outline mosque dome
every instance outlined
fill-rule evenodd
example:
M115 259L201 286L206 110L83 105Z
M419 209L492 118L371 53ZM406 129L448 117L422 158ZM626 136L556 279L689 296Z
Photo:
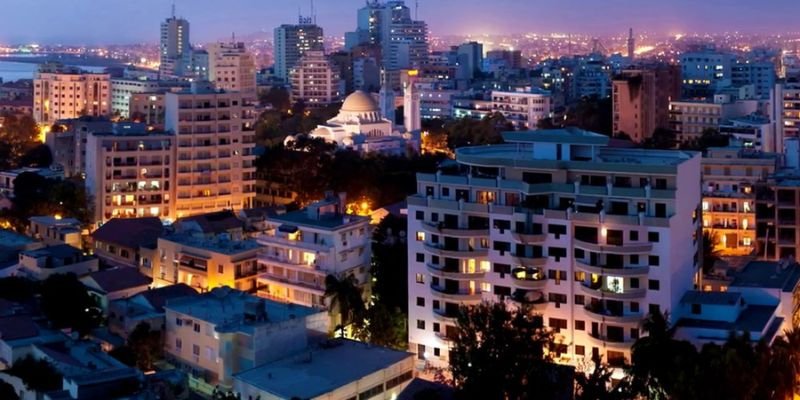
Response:
M371 95L363 91L358 90L347 96L341 108L341 111L352 113L362 113L379 112L380 108L376 103Z

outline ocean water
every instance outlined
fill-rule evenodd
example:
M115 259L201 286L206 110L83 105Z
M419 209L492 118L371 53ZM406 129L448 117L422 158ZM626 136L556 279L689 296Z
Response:
M15 81L21 79L33 79L35 73L38 67L37 63L16 62L8 61L4 61L0 58L0 79L5 82ZM105 67L89 66L77 66L83 69L92 72L102 72Z

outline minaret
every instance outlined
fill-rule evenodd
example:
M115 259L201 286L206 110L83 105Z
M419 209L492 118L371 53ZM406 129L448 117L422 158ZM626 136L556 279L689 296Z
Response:
M631 27L629 30L629 36L627 40L628 61L633 64L635 52L635 40L633 34L633 30Z
M417 70L410 70L408 73L408 78L404 85L404 126L407 132L421 131L421 124L420 95L416 83Z

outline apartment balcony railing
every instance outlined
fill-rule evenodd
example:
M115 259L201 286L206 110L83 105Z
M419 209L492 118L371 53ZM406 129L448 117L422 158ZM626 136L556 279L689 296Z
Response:
M448 299L465 302L479 302L481 299L481 291L465 289L450 289L432 284L430 287L432 294L440 298Z
M626 266L606 265L598 266L589 264L580 260L576 260L575 265L577 269L586 272L590 274L624 276L635 276L648 275L650 270L650 266Z
M618 245L608 245L610 244L603 245L575 239L575 246L591 251L601 253L630 254L635 254L650 253L653 247L652 243L629 243Z
M489 237L489 228L471 228L447 227L443 224L430 223L426 222L421 224L424 232L455 237L463 237L467 238L478 237Z
M633 289L629 288L618 291L610 290L599 285L589 285L584 283L579 285L580 289L584 294L597 297L615 299L635 299L644 297L646 294L646 289L641 288Z
M470 248L462 250L460 249L447 248L443 246L439 245L424 243L424 249L430 253L441 257L462 258L475 258L486 257L488 254L488 249L474 248Z
M588 304L584 308L588 316L593 319L602 322L625 323L639 323L645 316L641 313L625 313L620 310L611 310L605 307L599 305L595 306Z
M482 278L485 274L485 272L478 269L475 270L475 272L468 272L460 270L456 268L450 268L438 265L427 263L426 266L429 272L433 275L440 276L445 278L466 280L473 279L478 279Z

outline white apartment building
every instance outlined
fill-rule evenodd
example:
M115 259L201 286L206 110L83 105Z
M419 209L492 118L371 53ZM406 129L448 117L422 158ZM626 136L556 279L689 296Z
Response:
M290 69L295 66L302 56L308 51L324 51L323 34L323 29L315 24L307 23L306 19L301 18L300 24L296 25L284 24L274 29L274 50L275 64L274 68L276 76L284 81L288 82L290 77Z
M345 214L345 199L343 194L338 198L330 194L324 200L309 205L307 209L266 217L267 231L257 238L263 249L259 255L259 268L266 270L258 278L259 296L309 306L324 307L325 279L329 273L341 278L347 275L355 276L359 284L367 285L371 255L371 231L369 218Z
M115 124L113 129L103 132L93 132L87 135L86 154L85 184L88 193L94 200L95 222L105 222L113 218L156 217L175 220L173 191L174 179L175 136L171 133L157 132L148 132L142 124L130 124Z
M512 123L515 129L536 129L538 121L551 116L551 100L549 92L539 91L529 88L519 89L521 90L509 91L504 91L496 90L491 92L492 106L492 111L502 113L508 121Z
M33 116L38 123L49 125L59 119L67 119L76 118L84 115L95 116L111 116L111 92L110 75L105 73L89 73L73 67L67 67L56 64L44 64L36 74L34 80Z
M320 108L340 101L343 94L343 84L338 69L323 51L306 51L303 56L290 70L291 102L303 101L308 108Z
M449 340L455 332L455 318L459 305L473 305L483 301L502 301L512 306L527 305L543 315L545 324L556 332L558 361L576 364L596 354L615 367L629 357L631 344L641 335L640 322L649 313L676 310L685 291L692 289L697 265L700 195L700 155L692 152L611 148L606 136L571 128L567 129L504 133L506 144L458 149L455 154L461 173L417 174L418 194L408 197L409 265L409 347L419 358L438 366L447 365Z
M800 83L795 82L791 83L777 83L771 93L770 108L770 118L775 124L774 128L776 139L776 144L775 151L782 151L784 147L784 140L788 138L800 137Z
M133 94L138 93L154 93L159 91L160 85L158 81L152 81L136 79L114 78L111 81L112 115L118 115L123 118L129 118L131 115L131 99Z
M255 145L254 127L256 115L255 108L247 99L247 95L213 88L209 83L196 82L190 89L166 94L165 105L165 127L176 135L177 152L172 184L174 188L173 204L176 218L224 209L241 209L251 207L255 192L255 170L253 149Z
M248 52L243 42L231 42L229 43L215 43L208 46L207 49L209 61L209 79L217 88L229 91L238 91L248 95L251 99L255 100L257 95L256 84L256 63L255 58L252 53Z
M705 129L718 129L721 124L732 118L745 116L758 111L758 102L754 100L739 100L731 103L728 96L717 96L713 102L699 101L671 101L669 107L670 128L677 133L676 137L678 141L683 142L699 138Z
M218 385L230 389L233 383L233 375L299 352L307 348L309 330L327 332L327 315L306 307L261 299L237 290L224 287L199 296L186 297L168 301L164 308L166 321L165 338L165 357L195 377L211 385Z

